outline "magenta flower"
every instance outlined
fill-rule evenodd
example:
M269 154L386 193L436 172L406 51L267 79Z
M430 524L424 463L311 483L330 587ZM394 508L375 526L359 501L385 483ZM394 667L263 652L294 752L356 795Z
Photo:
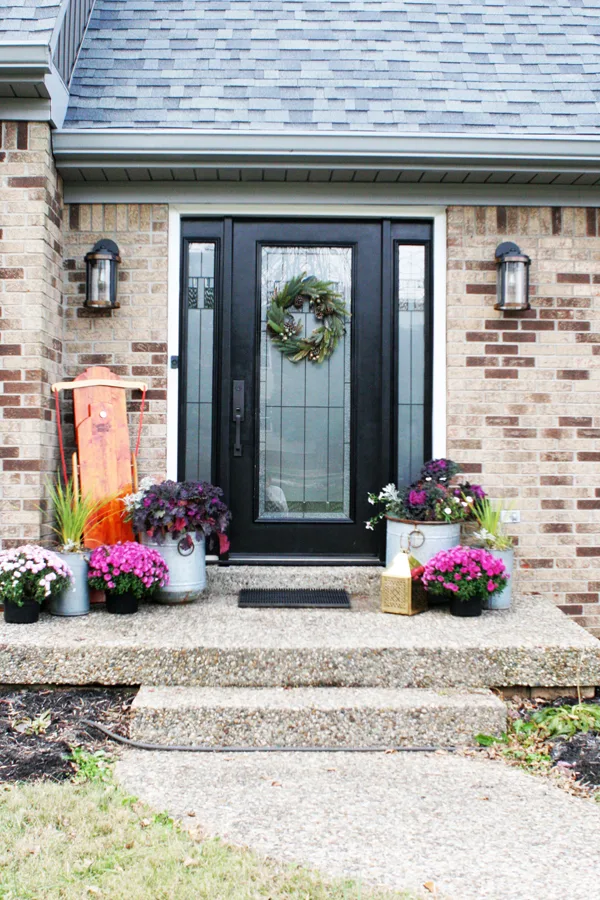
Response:
M461 600L467 600L485 593L491 596L505 587L508 577L502 560L483 549L458 546L448 550L439 552L425 565L422 580L425 589L434 594L439 595L449 591L454 594Z
M169 582L168 566L156 550L136 542L126 542L110 546L101 546L94 550L89 558L88 581L92 587L101 590L109 589L119 593L131 593L139 599L149 595Z

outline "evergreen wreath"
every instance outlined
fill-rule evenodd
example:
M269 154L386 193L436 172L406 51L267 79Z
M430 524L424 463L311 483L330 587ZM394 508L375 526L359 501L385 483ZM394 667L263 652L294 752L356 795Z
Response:
M304 272L296 276L274 291L267 312L267 331L273 343L290 361L295 363L307 359L312 362L321 363L332 355L345 331L345 318L351 314L342 301L342 295L333 290L333 282L326 282ZM301 310L305 301L308 301L310 309L323 324L316 328L309 336L301 337L302 325L289 311L291 307Z

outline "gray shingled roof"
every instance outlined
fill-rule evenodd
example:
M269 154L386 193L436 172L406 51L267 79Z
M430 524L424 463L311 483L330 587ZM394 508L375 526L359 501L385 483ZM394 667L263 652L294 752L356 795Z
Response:
M72 83L66 126L175 127L257 129L378 130L412 132L459 132L600 133L600 0L541 0L464 2L460 0L356 0L97 0Z
M60 0L5 0L0 0L0 42L4 40L17 41L28 41L49 40L52 33L60 6Z

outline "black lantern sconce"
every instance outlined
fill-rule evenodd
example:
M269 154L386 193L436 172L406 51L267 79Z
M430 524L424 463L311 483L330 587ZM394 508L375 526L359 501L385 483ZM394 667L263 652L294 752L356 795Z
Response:
M112 309L119 308L117 297L118 265L121 261L117 244L113 240L104 239L97 242L90 252L85 255L86 271L86 293L85 306L92 309Z
M529 257L521 251L517 244L510 242L503 242L496 249L497 281L497 297L495 308L501 310L526 310L530 308L529 297L529 268L531 261Z

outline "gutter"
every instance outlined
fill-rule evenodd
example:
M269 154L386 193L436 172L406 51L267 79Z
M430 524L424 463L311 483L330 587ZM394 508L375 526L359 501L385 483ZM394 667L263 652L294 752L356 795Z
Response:
M0 43L0 80L5 81L10 80L43 81L45 75L50 74L51 70L50 50L47 42L38 42L10 41Z
M245 165L301 166L372 167L458 168L513 169L560 171L570 170L600 172L600 135L536 135L524 137L514 134L488 136L479 134L427 134L356 132L285 132L183 129L64 128L53 133L53 147L57 162L62 167L117 167Z

